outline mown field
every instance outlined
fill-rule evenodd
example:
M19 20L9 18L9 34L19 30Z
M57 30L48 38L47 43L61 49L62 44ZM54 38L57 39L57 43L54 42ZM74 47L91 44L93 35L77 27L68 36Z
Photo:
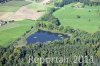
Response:
M17 11L20 7L30 4L30 2L26 1L10 1L3 4L0 4L0 12L13 12Z
M29 30L31 26L34 26L35 22L31 20L24 20L16 22L9 24L5 25L1 27L0 28L0 45L6 47L7 45L8 47L10 43L8 42L12 42L22 35L28 30Z
M65 6L58 10L59 11L54 12L54 14L53 15L58 18L63 26L70 26L76 29L79 29L84 30L88 32L93 33L100 30L100 6L96 6L98 7L94 6L90 7L91 6L86 6L83 8L71 7L71 5L65 5Z

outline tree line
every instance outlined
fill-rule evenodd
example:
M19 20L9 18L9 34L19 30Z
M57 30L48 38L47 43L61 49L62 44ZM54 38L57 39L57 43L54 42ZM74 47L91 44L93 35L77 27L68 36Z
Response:
M100 61L100 53L99 55L100 51L100 31L97 32L93 34L89 34L88 32L82 31L78 29L76 29L76 30L71 27L65 27L60 25L59 27L58 25L56 29L55 26L55 25L51 23L52 24L48 24L41 22L37 22L35 26L34 27L34 28L43 29L47 29L51 31L55 31L63 33L71 34L69 39L68 37L68 39L64 38L61 40L56 40L52 42L47 42L43 43L39 42L28 45L21 47L15 47L12 45L6 48L2 47L0 47L0 66L40 66L41 65L39 63L31 63L33 62L28 63L30 55L31 56L35 57L33 59L37 57L41 57L45 58L52 57L69 57L70 59L69 63L45 63L47 62L42 63L41 66L98 66ZM71 57L75 55L80 56L80 55L84 57L88 56L88 59L91 60L92 60L91 57L92 55L94 58L95 65L94 63L80 63L86 61L85 59L79 58L78 62L75 65L73 62L74 59ZM30 28L33 29L33 27Z
M83 5L95 6L93 5L97 6L100 5L100 1L90 0L60 0L62 1L55 2L55 6L58 7L63 7L65 5L75 2L80 2L85 4Z
M7 2L12 0L0 0L1 5L2 4Z

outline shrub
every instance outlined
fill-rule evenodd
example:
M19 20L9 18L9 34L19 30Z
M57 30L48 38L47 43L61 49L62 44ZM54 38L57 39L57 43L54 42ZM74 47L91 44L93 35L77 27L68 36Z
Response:
M78 14L77 17L78 19L81 18Z

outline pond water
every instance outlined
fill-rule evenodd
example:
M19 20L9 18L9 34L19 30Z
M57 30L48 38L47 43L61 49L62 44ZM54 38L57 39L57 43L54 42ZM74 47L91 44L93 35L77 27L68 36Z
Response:
M56 33L53 33L41 30L39 30L35 33L30 35L26 40L27 40L27 44L30 44L38 42L43 42L41 43L48 41L61 40L64 38L66 38L66 39L70 37L67 35L60 34Z

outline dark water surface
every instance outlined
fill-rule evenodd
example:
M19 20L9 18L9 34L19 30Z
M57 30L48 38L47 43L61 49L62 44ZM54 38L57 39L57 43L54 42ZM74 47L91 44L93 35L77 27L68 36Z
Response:
M68 36L66 35L55 33L48 32L46 31L40 30L35 33L30 35L26 40L27 40L27 44L30 44L38 42L43 42L41 43L48 41L61 40L64 38L66 38L67 40Z

